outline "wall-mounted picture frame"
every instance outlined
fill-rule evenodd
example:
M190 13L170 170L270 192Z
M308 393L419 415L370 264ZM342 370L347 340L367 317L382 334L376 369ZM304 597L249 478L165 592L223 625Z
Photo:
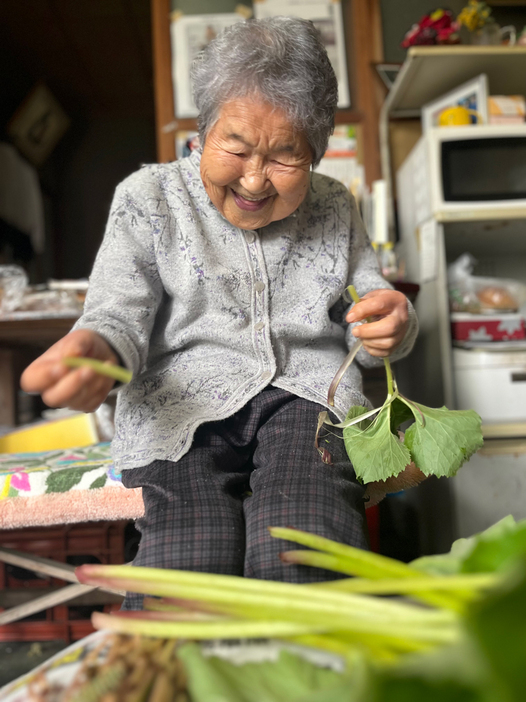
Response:
M347 108L351 106L347 68L342 5L341 0L257 0L254 4L254 18L259 19L280 15L298 17L312 21L320 33L330 61L335 72L338 83L338 108Z
M424 133L430 128L438 126L440 114L449 107L462 106L479 114L478 121L476 115L472 116L472 123L488 124L488 79L486 74L480 74L479 76L464 83L453 90L434 100L424 105L421 112L422 122L422 128Z
M246 16L244 12L204 14L198 15L184 15L177 11L172 13L170 26L172 53L172 75L174 91L175 109L176 118L194 118L198 116L198 110L193 100L192 85L190 74L192 64L197 55L224 29L238 21L242 21Z

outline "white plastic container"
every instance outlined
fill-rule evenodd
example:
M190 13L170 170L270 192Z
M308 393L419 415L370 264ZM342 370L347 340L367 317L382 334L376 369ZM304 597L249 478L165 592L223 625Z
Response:
M502 449L497 448L501 440L486 442L484 449L473 456L450 481L453 491L456 522L456 533L455 538L468 537L485 529L510 514L517 520L526 518L526 440L515 439L503 442Z
M508 351L495 351L453 348L453 374L457 409L473 409L480 414L484 423L489 424L526 421L526 350Z

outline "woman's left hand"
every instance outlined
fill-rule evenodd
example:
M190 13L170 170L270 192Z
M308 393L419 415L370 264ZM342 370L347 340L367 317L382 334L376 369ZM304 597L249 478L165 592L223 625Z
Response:
M353 323L371 318L371 322L356 326L352 332L355 337L362 340L364 348L373 356L380 357L386 357L392 354L402 341L408 328L408 310L407 299L403 293L388 289L377 289L366 294L361 298L360 302L355 304L345 318L348 323Z

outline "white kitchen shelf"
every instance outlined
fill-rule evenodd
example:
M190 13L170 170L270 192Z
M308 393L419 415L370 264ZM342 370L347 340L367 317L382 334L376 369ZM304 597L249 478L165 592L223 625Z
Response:
M424 239L422 227L414 219L400 216L401 242L409 276L421 285L416 303L420 324L420 334L410 360L410 368L406 378L408 395L425 404L438 406L443 403L452 408L457 406L454 374L446 266L465 252L471 252L478 260L480 269L486 276L507 277L526 283L526 208L515 207L504 212L480 207L453 218L436 211L433 217L434 224ZM456 536L468 536L485 528L510 512L517 518L526 518L526 425L523 412L519 412L520 421L509 423L503 419L498 424L484 425L485 447L470 460L442 493L433 485L428 496L414 497L421 516L423 533L432 533L438 545L447 515L452 515ZM477 47L473 46L412 47L380 113L380 140L383 178L387 180L391 192L390 138L392 133L404 134L403 118L419 118L423 106L482 73L487 74L490 95L524 94L526 90L526 46ZM411 149L414 130L406 129L401 143ZM394 213L391 211L390 224L394 226ZM426 277L421 274L426 261Z
M465 222L481 221L502 220L517 220L526 219L526 207L504 208L474 208L470 210L466 209L458 212L435 212L434 218L438 222L442 223Z
M380 152L382 167L382 177L388 181L390 194L394 191L391 181L391 163L389 141L389 120L399 118L419 117L422 106L483 73L487 74L490 94L494 95L501 94L505 95L524 94L526 87L526 46L484 46L455 45L451 46L431 46L413 47L408 50L406 59L397 77L382 106L379 121ZM516 218L525 216L517 210ZM391 227L394 221L391 211L390 218Z
M526 46L484 46L454 45L452 46L434 46L412 47L408 51L406 60L398 76L386 99L384 108L391 117L419 116L421 107L463 83L483 73L488 75L490 94L524 94L526 83Z

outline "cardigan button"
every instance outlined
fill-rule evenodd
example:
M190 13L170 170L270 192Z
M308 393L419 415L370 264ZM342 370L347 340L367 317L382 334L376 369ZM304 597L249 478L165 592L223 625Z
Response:
M257 292L262 292L265 288L265 283L261 281L257 281L254 285L254 290Z
M269 371L265 371L267 372L263 372L260 376L260 379L264 381L270 380L272 377L272 373Z
M255 323L254 326L254 330L256 331L260 331L265 327L265 323L262 321Z
M247 231L245 235L246 240L248 244L254 243L256 239L256 235L255 232L251 231Z

